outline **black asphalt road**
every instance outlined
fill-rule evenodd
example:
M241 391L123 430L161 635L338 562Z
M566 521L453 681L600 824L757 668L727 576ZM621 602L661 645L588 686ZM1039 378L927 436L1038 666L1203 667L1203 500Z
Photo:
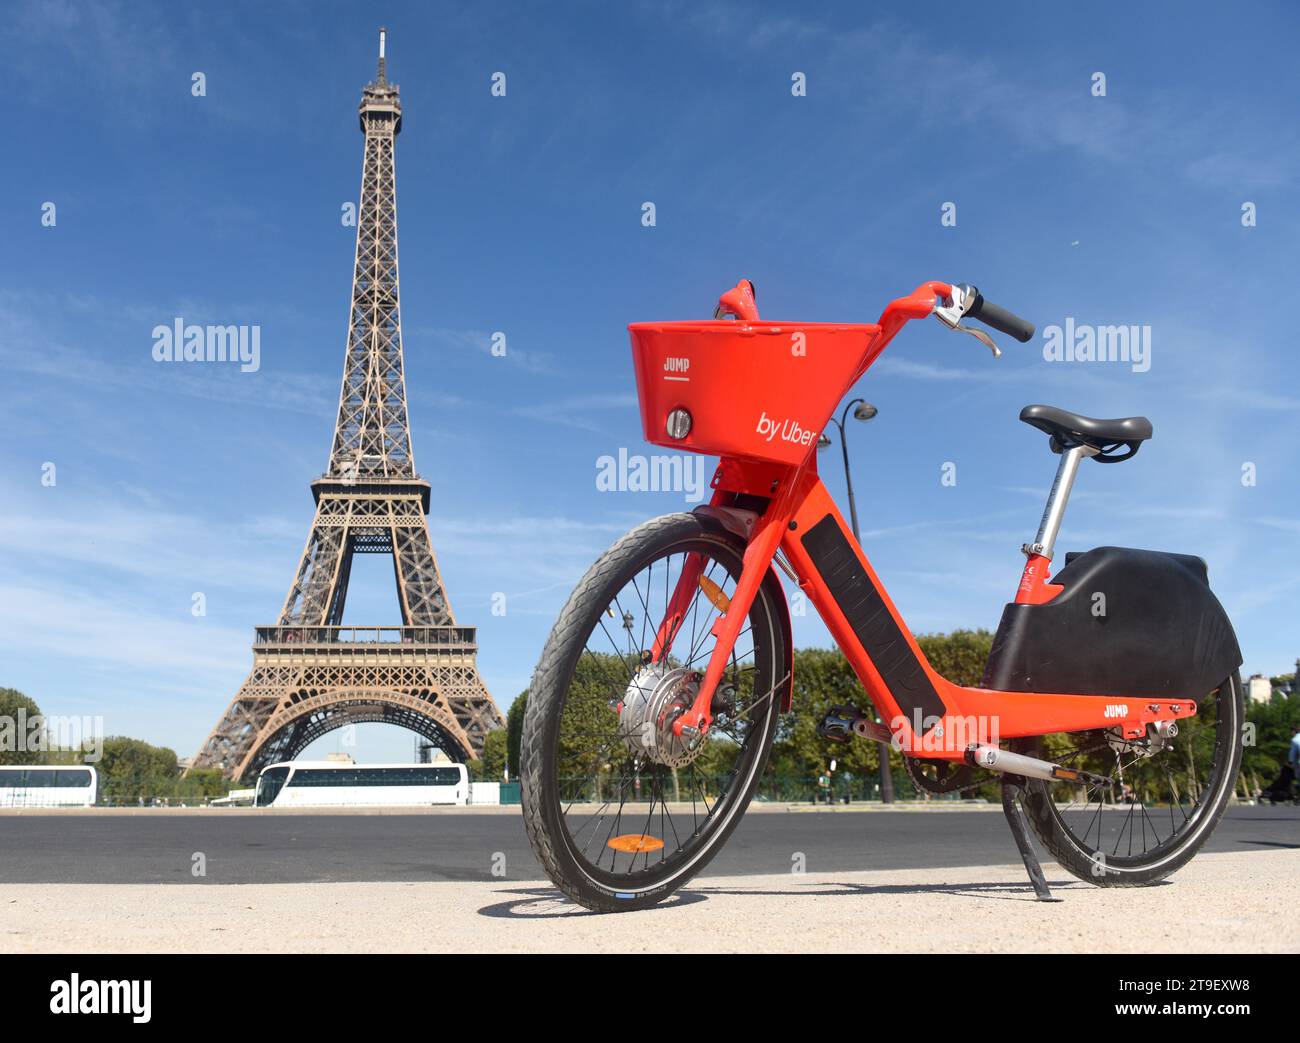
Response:
M0 883L256 883L535 879L541 876L518 815L468 813L405 815L227 814L215 810L187 815L29 815L0 817ZM825 813L754 813L746 817L704 875L744 875L788 872L800 852L808 872L949 867L1014 863L1019 860L1003 816L995 812L953 812ZM1231 808L1203 850L1236 852L1300 847L1300 806ZM192 875L196 853L205 856L206 876Z

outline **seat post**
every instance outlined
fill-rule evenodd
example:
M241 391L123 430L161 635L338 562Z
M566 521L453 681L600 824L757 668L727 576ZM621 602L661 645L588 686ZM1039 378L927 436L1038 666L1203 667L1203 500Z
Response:
M1062 450L1060 463L1051 488L1035 541L1022 547L1023 552L1028 556L1039 556L1048 560L1052 559L1056 540L1080 462L1086 458L1096 455L1099 450L1085 445L1077 445Z

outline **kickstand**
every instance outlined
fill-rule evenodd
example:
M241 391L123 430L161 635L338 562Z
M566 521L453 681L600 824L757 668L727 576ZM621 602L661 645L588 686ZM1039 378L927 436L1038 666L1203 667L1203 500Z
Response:
M1026 870L1029 876L1038 900L1048 902L1061 900L1053 897L1032 843L1023 811L1015 797L1023 792L1022 780L1014 776L1005 776L1002 785L1002 801L1003 809Z

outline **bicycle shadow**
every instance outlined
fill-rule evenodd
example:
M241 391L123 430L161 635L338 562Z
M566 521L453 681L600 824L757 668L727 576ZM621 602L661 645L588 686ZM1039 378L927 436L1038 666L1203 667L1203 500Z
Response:
M847 882L830 882L810 888L758 889L700 885L685 888L664 901L656 909L668 909L694 905L714 897L769 898L906 896L932 894L963 898L980 898L1034 905L1039 904L1030 883L1010 882L863 884ZM513 889L504 893L526 896L488 905L478 910L478 915L496 918L519 919L554 919L604 915L584 908L573 902L555 888L539 886ZM1048 881L1054 893L1091 890L1090 885L1071 877ZM1170 881L1161 881L1158 886L1165 886Z
M606 915L601 913L586 909L569 899L556 888L539 886L534 888L515 888L503 893L524 895L528 897L499 902L479 909L477 915L495 918L520 919L551 919ZM706 900L706 896L691 890L683 890L671 896L656 908L671 908L694 904Z

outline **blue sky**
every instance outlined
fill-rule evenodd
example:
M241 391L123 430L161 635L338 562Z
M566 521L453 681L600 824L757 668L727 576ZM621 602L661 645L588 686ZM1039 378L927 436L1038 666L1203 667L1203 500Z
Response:
M1300 17L1291 5L1145 4L1139 19L1128 5L989 4L977 17L907 4L734 5L729 3L177 5L11 2L0 20L0 68L8 145L0 176L0 626L1 684L25 689L50 713L103 715L106 728L194 753L249 669L252 626L275 621L313 515L308 482L326 466L342 360L354 236L339 212L358 192L362 142L355 105L374 68L377 25L390 27L389 76L402 87L404 122L397 158L403 316L416 465L433 486L432 538L459 622L479 626L481 671L503 708L523 689L556 611L589 561L636 521L684 506L682 494L597 492L598 456L642 451L625 323L708 316L720 291L749 276L767 319L872 321L886 302L929 277L972 282L1038 324L1150 325L1151 367L1045 361L1041 344L1004 341L1002 360L930 323L907 330L859 387L881 415L850 430L866 550L916 632L994 625L1013 588L1055 464L1042 436L1015 421L1021 405L1039 400L1096 416L1147 414L1156 438L1124 467L1083 467L1058 550L1112 543L1201 554L1238 630L1249 673L1290 671L1298 654L1300 488L1294 418L1300 402L1294 333ZM154 363L151 330L174 321L261 325L261 369ZM358 561L347 622L397 623L386 562ZM410 756L407 734L373 727L352 752L365 759ZM827 643L819 623L803 620L799 644ZM506 357L489 354L491 332L507 333ZM830 457L825 477L838 496L844 476ZM504 618L488 611L496 591L509 595ZM507 74L505 98L489 94L496 71ZM191 96L193 72L206 74L206 97ZM193 592L205 593L207 616L190 614ZM791 96L793 73L806 74L807 96ZM656 226L641 226L643 202L656 204ZM1256 204L1257 225L1242 227L1243 203ZM41 484L44 463L57 464L57 485ZM940 224L946 202L956 203L956 227ZM956 464L956 486L940 484L944 463Z

